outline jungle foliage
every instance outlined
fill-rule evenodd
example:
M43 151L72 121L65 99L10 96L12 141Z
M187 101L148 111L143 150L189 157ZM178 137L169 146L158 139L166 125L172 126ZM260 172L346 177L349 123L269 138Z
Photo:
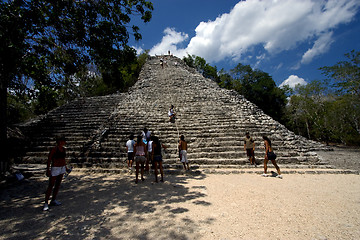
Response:
M138 26L129 26L132 17L139 17L145 22L151 21L152 2L141 0L125 1L127 0L81 1L68 0L60 1L48 1L44 0L28 1L15 0L13 1L3 1L0 5L0 21L1 25L0 34L1 41L0 52L0 70L2 101L1 109L3 113L7 109L9 123L23 120L32 115L43 114L56 107L76 97L83 96L103 95L125 90L135 82L142 65L142 57L137 58L135 50L127 46L131 34L136 40L141 39Z
M287 106L287 114L290 120L287 125L290 129L299 134L318 141L343 143L349 145L360 145L360 52L352 51L344 55L348 60L339 62L333 66L319 68L327 78L322 81L314 81L304 86L297 86L294 91Z
M138 26L131 25L131 18L139 18L145 22L151 21L153 6L150 1L142 0L89 0L85 1L69 0L52 1L48 0L35 0L31 1L17 0L5 0L0 2L0 140L1 152L6 152L6 137L8 122L7 116L9 112L11 121L16 121L23 118L26 114L41 114L78 95L106 94L119 90L123 90L132 84L140 67L135 51L127 45L130 35L137 40L141 39ZM0 161L2 170L7 157L3 156L4 160ZM32 109L31 113L27 112L26 109Z

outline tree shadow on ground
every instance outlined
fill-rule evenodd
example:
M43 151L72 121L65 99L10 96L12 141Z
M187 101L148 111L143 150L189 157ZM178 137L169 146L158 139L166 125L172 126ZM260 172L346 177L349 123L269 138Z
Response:
M62 201L62 206L52 207L49 212L42 212L42 206L47 180L43 178L39 180L31 180L18 186L1 190L0 201L1 211L0 224L4 230L0 237L7 239L129 239L195 239L200 237L197 222L186 215L190 212L186 204L193 204L197 206L208 206L212 204L201 198L206 197L205 186L187 187L188 179L203 180L207 175L166 175L164 183L153 183L154 175L147 175L146 181L134 184L134 175L90 175L74 174L64 181L60 190L58 200ZM213 219L207 219L209 225Z

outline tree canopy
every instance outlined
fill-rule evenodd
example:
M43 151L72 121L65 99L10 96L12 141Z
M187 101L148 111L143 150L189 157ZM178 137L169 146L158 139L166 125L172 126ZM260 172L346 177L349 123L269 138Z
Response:
M287 107L287 114L290 121L287 126L297 133L318 141L333 142L338 142L350 145L360 145L360 64L360 52L353 51L344 55L349 59L346 61L342 61L332 66L328 66L320 68L327 79L320 81L314 81L304 86L298 86L295 90L295 94L291 96L289 104Z
M86 1L68 0L51 1L47 0L35 0L31 1L19 0L5 1L0 2L0 119L1 129L0 136L0 146L6 146L6 126L7 90L24 93L30 96L34 96L39 99L44 99L44 103L50 103L46 100L52 99L61 86L70 84L76 74L89 72L89 66L95 66L96 70L110 86L123 87L126 81L126 76L124 69L129 68L136 58L134 50L130 49L127 44L131 35L137 40L142 38L138 26L131 26L131 17L138 17L145 22L151 21L153 6L150 1L142 0L90 0Z
M336 88L337 91L341 94L349 94L360 97L360 51L356 52L357 51L353 50L349 53L344 54L349 61L343 61L339 62L333 66L327 66L320 68L325 76L327 76L329 80L333 80L332 87Z
M96 66L98 71L102 74L105 81L110 82L115 85L122 86L123 78L118 69L128 61L133 62L135 58L135 52L127 46L130 33L137 39L141 39L138 26L130 26L130 15L138 15L147 23L151 18L152 3L143 0L129 1L120 0L112 1L108 0L100 1L77 1L73 0L55 1L24 1L16 0L3 2L0 6L1 36L2 44L0 49L2 58L0 64L1 79L8 83L10 88L18 88L21 84L37 86L43 85L52 87L69 82L69 77L88 68L89 64ZM112 80L115 76L117 81ZM4 56L11 56L9 59Z
M244 65L240 63L234 68L230 71L232 75L233 81L233 87L241 94L250 101L254 103L266 113L275 119L281 122L284 120L284 116L283 111L287 102L286 98L286 94L284 90L277 87L273 79L269 74L257 69L253 69L248 65Z

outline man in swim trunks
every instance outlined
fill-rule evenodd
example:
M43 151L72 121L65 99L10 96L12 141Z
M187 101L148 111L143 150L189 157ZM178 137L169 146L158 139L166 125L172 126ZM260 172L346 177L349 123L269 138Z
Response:
M181 155L181 161L183 164L185 170L190 170L188 161L187 156L187 143L184 138L184 135L181 135L179 144L179 148Z

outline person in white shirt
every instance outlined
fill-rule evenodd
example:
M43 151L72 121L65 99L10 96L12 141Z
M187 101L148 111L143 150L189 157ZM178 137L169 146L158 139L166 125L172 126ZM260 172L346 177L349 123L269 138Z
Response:
M151 135L151 131L150 131L145 127L142 132L141 134L143 139L143 141L146 145L147 143L150 139Z
M128 156L127 159L127 164L130 171L132 168L132 166L134 158L134 149L135 141L132 139L134 139L134 135L132 133L129 137L129 139L126 143L126 148Z
M152 153L153 141L151 137L149 141L148 140L147 148L148 146L147 160L145 168L145 171L149 171L149 165L150 163L153 169L153 158Z

